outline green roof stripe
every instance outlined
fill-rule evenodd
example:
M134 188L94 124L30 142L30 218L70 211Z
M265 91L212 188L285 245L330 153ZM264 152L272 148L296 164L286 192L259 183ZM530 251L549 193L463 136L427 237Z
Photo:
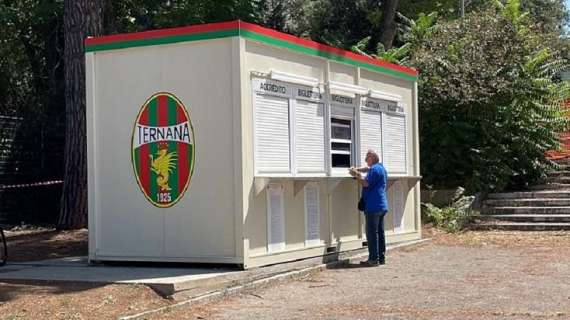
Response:
M239 36L243 36L248 39L266 44L291 50L300 53L320 57L370 70L410 81L417 81L418 77L393 69L368 63L314 48L308 47L298 44L249 31L244 29L232 29L228 30L216 31L193 34L178 35L172 36L113 42L101 44L89 45L85 47L85 52L90 52L121 49L135 47L148 46L186 42L215 39Z
M232 29L230 30L226 30L193 34L189 34L145 39L115 42L93 45L89 45L84 48L86 52L121 49L133 47L149 46L156 45L169 44L181 42L187 42L194 41L215 39L238 36L240 31L237 29Z
M301 53L325 58L339 62L368 69L372 71L378 72L412 81L417 81L417 76L410 75L396 70L359 61L346 57L308 47L282 40L259 34L246 30L241 29L241 35L251 40L255 40L264 43L288 49Z

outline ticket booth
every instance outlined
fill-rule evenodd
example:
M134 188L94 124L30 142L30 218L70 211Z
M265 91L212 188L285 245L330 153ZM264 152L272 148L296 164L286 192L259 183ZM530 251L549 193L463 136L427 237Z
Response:
M364 163L364 155L369 148L377 151L389 174L389 212L385 219L387 241L393 243L421 238L417 96L417 74L415 70L373 59L240 21L227 22L86 39L89 217L89 260L94 261L140 261L236 264L248 268L362 248L365 243L364 217L356 208L361 191L346 169Z

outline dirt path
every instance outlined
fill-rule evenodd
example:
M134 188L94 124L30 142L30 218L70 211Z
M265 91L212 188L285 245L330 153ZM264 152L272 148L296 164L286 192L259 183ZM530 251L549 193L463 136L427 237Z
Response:
M167 305L172 302L161 298L156 293L146 286L130 285L114 285L100 286L85 284L46 283L42 284L35 283L25 284L19 282L17 284L0 282L0 319L5 320L36 319L59 319L63 320L94 319L115 319L119 316L134 313Z
M570 319L570 234L558 233L483 233L472 232L459 235L436 234L433 242L422 246L390 252L387 266L376 268L348 268L328 270L314 277L251 293L217 303L212 303L198 310L190 308L156 316L151 319L390 319Z

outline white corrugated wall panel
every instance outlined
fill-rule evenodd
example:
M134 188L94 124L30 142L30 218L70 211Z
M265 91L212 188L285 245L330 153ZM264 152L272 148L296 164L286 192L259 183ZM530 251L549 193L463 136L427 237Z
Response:
M295 125L295 140L296 146L295 152L297 173L325 173L325 140L324 105L320 103L297 100L295 114L296 120Z
M365 159L366 153L369 149L373 149L378 153L379 157L382 157L382 136L381 113L376 111L365 110L361 110L360 119L360 138L361 160L361 164L365 166Z
M406 161L407 157L406 150L406 129L405 118L404 116L388 114L383 114L384 119L383 126L384 143L383 158L383 162L389 174L397 173L404 174L407 172L406 167Z
M255 145L256 151L255 168L258 173L290 173L290 144L289 121L289 101L285 98L256 94L255 97L254 115L255 127Z

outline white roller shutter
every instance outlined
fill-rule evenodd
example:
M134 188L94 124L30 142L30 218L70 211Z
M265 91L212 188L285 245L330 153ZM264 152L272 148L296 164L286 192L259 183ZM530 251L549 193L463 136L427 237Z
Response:
M365 110L361 110L360 117L360 138L361 160L361 165L365 165L365 157L368 150L372 149L376 151L381 158L382 156L382 136L381 113L377 111Z
M338 116L342 117L351 118L351 120L354 116L354 107L348 106L335 105L331 105L331 116Z
M297 99L295 113L295 148L296 168L298 173L325 173L325 158L324 109L324 105L321 103L299 100Z
M385 113L383 115L383 139L384 143L383 154L383 162L389 174L404 174L407 172L406 167L406 161L407 157L406 150L406 129L405 116Z
M289 100L285 98L259 94L255 94L254 107L255 147L255 166L257 173L290 173L290 144L289 121Z

